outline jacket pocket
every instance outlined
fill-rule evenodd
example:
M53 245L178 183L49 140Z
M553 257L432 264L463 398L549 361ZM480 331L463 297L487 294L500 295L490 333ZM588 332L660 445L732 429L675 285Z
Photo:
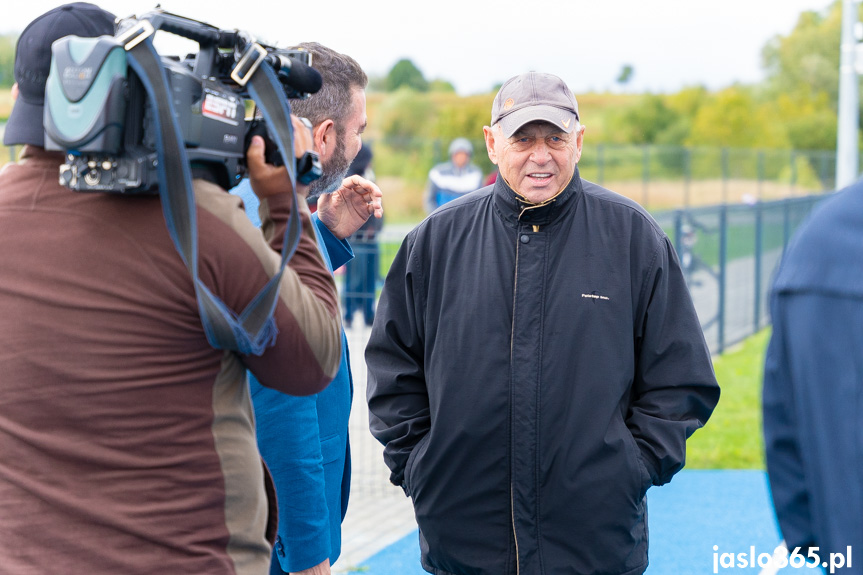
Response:
M427 432L417 443L411 452L406 463L404 477L404 487L405 491L408 496L413 496L412 488L414 483L412 479L413 471L416 465L416 461L420 455L420 451L425 448L430 436L430 432Z
M627 427L626 432L626 440L629 447L631 462L640 472L639 495L639 500L643 499L652 484L652 478L645 464L638 443Z

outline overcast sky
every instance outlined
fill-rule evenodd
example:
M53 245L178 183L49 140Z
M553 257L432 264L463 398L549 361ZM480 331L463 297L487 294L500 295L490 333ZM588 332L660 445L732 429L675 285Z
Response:
M246 30L271 43L285 46L302 41L317 41L355 57L369 74L384 75L399 58L411 58L429 79L442 78L452 82L460 94L483 92L512 76L532 69L561 75L575 92L612 90L623 65L632 64L635 72L628 91L670 92L697 83L715 89L737 82L751 83L762 79L761 50L770 37L791 32L802 10L824 11L831 0L440 0L419 3L402 0L287 0L246 0L230 3L223 0L169 0L161 2L163 9L225 28ZM4 12L0 32L20 31L35 17L57 5L57 1L27 0ZM104 0L99 4L119 16L144 13L154 8L157 2L132 0Z

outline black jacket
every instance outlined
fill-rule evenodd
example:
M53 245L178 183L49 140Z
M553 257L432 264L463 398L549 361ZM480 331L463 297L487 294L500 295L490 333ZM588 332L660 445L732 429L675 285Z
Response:
M441 207L407 236L386 279L366 357L369 368L368 391L372 433L383 443L392 480L412 497L420 532L423 568L437 574L637 574L647 566L646 488L668 482L684 464L686 439L707 420L720 396L705 341L673 249L664 232L639 205L577 177L549 206L526 209L500 177L496 184Z

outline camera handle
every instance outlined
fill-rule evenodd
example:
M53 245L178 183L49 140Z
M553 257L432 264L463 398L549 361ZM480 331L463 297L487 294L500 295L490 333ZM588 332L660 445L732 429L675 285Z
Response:
M129 64L140 79L151 101L163 103L155 107L156 143L158 163L159 193L168 230L174 244L192 277L202 323L209 343L215 348L231 350L244 354L259 355L276 340L277 330L272 317L278 297L279 283L287 263L295 251L302 232L296 191L292 195L292 210L285 233L280 267L274 276L239 315L229 308L199 280L197 266L197 236L195 202L192 190L191 171L180 129L175 116L166 78L159 56L152 44L153 26L141 20L136 26L120 35L125 38ZM262 111L267 122L271 125L294 189L296 185L296 169L293 151L293 137L289 106L275 73L268 65L247 73L250 92Z

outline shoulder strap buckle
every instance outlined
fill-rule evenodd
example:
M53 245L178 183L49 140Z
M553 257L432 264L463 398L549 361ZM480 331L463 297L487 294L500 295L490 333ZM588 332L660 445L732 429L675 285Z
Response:
M240 86L245 86L251 77L258 68L267 55L267 51L259 44L255 42L251 42L242 56L232 71L230 77L234 81Z
M116 37L117 42L124 45L125 51L130 51L136 46L154 34L155 30L152 24L147 20L141 20Z

